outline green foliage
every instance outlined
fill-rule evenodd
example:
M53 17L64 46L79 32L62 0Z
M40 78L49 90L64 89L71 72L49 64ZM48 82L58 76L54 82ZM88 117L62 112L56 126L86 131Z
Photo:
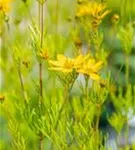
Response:
M119 12L117 7L115 8L116 1L101 2L97 0L97 3L87 10L87 6L88 0L69 1L57 0L35 0L21 0L11 2L10 11L2 12L1 11L5 6L0 2L0 50L1 55L0 62L0 149L5 150L44 150L98 150L113 149L110 144L107 148L107 143L109 139L109 131L102 132L101 126L103 115L103 111L108 109L113 110L107 106L113 105L114 110L108 115L109 112L105 112L109 124L116 132L116 142L118 149L120 144L118 139L122 132L124 132L126 141L123 149L135 149L135 143L128 144L129 132L129 125L128 121L135 115L135 60L135 53L134 39L135 35L134 21L128 14L135 16L134 11L130 12L130 8L126 9L125 20L123 9ZM48 60L55 58L57 54L63 54L67 56L77 57L80 54L84 55L89 54L95 61L102 60L105 67L99 73L101 78L96 81L92 80L88 75L78 73L73 69L71 73L54 72L48 69L49 67ZM88 11L89 15L78 17L78 7L83 7L82 14ZM90 64L92 69L88 72L97 74L96 65ZM125 1L121 4L125 7ZM103 12L107 12L104 17ZM112 43L109 48L108 43ZM128 8L130 5L127 0Z

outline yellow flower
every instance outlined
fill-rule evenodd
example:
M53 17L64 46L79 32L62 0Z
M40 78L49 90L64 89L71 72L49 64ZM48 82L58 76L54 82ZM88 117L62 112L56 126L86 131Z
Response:
M9 3L12 1L10 0L0 0L0 12L3 11L5 13L9 11L10 10Z
M88 3L84 3L78 7L76 17L86 17L84 16L92 17L92 26L93 28L97 28L100 24L103 18L110 12L109 10L105 10L106 6L104 4L95 2L86 2Z
M73 59L66 57L63 55L59 54L57 56L57 60L55 60L57 61L49 60L49 64L53 67L48 68L51 70L60 71L65 73L69 73L73 71L73 69L77 70L89 56L90 55L82 56L84 55L80 55Z
M58 71L66 73L71 73L73 70L74 68L77 73L81 73L85 75L88 75L91 79L95 80L99 80L100 78L99 73L98 75L98 71L102 68L103 62L101 61L96 62L96 60L89 55L89 54L85 56L81 55L80 55L73 59L63 56L65 55L58 54L57 56L57 60L55 61L49 60L49 64L53 67L48 68L51 70Z
M98 73L98 72L102 67L103 66L103 62L101 61L96 62L94 58L90 58L89 60L84 63L83 64L77 71L78 73L82 73L89 76L91 79L95 80L99 80L100 78L100 77Z
M104 11L106 7L104 4L100 3L93 2L93 4L91 4L91 13L92 17L99 19L103 19L110 11L108 10Z
M111 11L108 10L104 11L106 7L104 4L95 2L87 2L89 3L85 3L81 5L80 4L77 10L77 16L80 17L88 15L90 15L95 18L102 19Z
M84 5L82 5L78 8L76 16L79 17L86 16L91 14L91 12L89 8L89 6L82 4Z

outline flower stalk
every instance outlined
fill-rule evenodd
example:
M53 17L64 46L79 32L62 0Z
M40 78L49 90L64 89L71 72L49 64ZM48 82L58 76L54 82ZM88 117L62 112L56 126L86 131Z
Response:
M40 35L40 47L42 51L43 45L43 39L44 25L44 14L43 16L44 12L44 4L40 4L40 1L38 4L38 17L39 21ZM43 103L43 70L42 63L40 60L39 65L39 79L40 91L40 95L39 104L42 105ZM39 142L39 150L43 150L43 143L44 137L42 133L40 133Z
M64 109L66 104L67 104L69 96L70 90L69 86L65 85L64 92L65 90L64 95L64 97L63 104L62 104L60 109L58 115L55 126L54 125L54 129L56 132L59 124L59 122L60 120ZM51 150L55 149L54 148L53 142L51 145Z
M17 69L18 71L19 78L21 86L23 96L24 100L25 105L27 102L27 98L24 86L23 77L22 78L21 67L20 60L19 60Z
M40 3L39 5L39 11L40 25L40 31L41 31L40 35L41 33L40 38L40 42L41 50L43 47L43 37L44 25L43 21L44 17L43 15L44 11L43 3L42 6ZM43 80L42 77L43 79L42 75L43 77L42 69L43 71L42 66L42 62L39 62L39 77L40 91L40 105L42 103L43 93Z
M129 55L126 54L125 64L126 66L126 71L125 75L127 86L129 82Z

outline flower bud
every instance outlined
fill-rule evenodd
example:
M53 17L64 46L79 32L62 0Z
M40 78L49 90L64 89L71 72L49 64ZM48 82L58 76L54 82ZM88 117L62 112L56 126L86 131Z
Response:
M112 17L112 23L117 24L120 18L118 14L114 14Z
M76 38L74 41L74 43L76 46L77 47L81 47L82 45L82 40L81 42L80 38Z

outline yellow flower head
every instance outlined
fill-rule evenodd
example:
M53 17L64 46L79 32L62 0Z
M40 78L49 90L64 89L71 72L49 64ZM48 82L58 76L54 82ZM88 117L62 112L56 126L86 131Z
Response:
M93 58L89 58L89 60L84 63L83 64L77 71L78 73L82 73L89 76L91 79L95 80L99 80L100 78L99 73L98 75L98 71L102 68L103 64L103 62L101 61L95 62L97 61Z
M60 72L69 73L73 71L74 68L75 70L79 68L88 57L88 55L85 56L81 55L80 55L73 59L66 57L63 55L59 54L57 55L57 59L56 61L50 60L49 59L49 64L53 67L48 68L51 70L60 71Z
M96 60L89 55L83 56L84 55L80 55L73 59L66 57L63 55L59 54L57 55L57 59L56 61L50 60L49 59L49 63L52 67L48 68L51 70L57 71L65 73L70 73L74 70L73 69L78 73L81 73L88 76L92 79L95 80L99 80L100 78L99 73L98 75L98 71L102 68L103 64L103 62L101 61L96 62Z
M81 5L80 4L77 11L77 15L78 17L82 17L88 15L92 15L90 16L95 17L99 19L103 19L110 11L109 10L105 10L106 6L104 4L95 2L87 2L89 3L85 3Z
M105 10L106 7L105 4L94 2L86 2L88 3L83 3L78 7L76 17L80 18L81 17L85 17L87 16L91 18L92 20L92 26L93 28L97 28L101 22L104 17L110 12L109 10Z
M86 16L91 14L91 12L88 5L86 5L82 4L82 5L78 7L77 13L76 16L79 17Z
M100 3L93 2L93 4L91 4L91 15L96 18L99 19L103 19L110 11L109 10L105 10L106 6L104 4Z
M9 3L13 0L0 0L0 12L3 11L5 13L9 11L10 10Z

